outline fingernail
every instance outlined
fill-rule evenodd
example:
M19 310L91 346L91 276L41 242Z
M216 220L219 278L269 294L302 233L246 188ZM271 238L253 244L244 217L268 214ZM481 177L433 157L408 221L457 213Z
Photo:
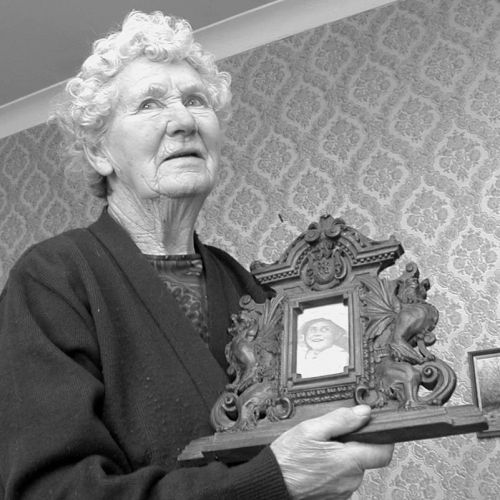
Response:
M359 406L354 406L352 410L357 416L364 417L368 416L371 412L371 408L367 405L357 405Z

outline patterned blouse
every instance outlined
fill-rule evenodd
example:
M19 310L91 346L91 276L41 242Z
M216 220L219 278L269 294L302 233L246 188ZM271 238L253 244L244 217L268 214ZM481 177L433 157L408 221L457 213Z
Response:
M158 273L160 278L174 296L185 315L191 321L203 340L208 344L207 309L207 303L205 281L202 261L199 254L187 254L185 255L172 255L166 256L146 255L146 257Z

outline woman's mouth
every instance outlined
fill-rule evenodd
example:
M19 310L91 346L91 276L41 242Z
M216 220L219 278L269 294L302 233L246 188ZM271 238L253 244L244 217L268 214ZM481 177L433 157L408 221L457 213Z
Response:
M202 159L203 157L200 151L196 149L182 149L184 150L179 150L174 152L166 157L163 161L166 161L179 158L189 157L193 157Z

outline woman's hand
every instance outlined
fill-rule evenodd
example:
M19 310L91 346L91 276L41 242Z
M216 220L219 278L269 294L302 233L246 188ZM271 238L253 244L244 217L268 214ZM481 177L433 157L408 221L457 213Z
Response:
M323 416L302 422L283 434L271 444L271 448L279 464L290 495L294 500L309 499L347 499L360 486L365 469L382 467L389 464L393 451L393 445L377 445L352 442L343 443L332 441L332 438L346 434L360 428L369 421L371 409L364 404L350 408L341 408Z

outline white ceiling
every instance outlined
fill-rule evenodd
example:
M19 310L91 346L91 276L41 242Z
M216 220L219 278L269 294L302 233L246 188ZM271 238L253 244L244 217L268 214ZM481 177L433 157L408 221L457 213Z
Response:
M220 59L296 33L399 0L147 0L0 0L0 138L7 136L46 121L51 98L63 88L65 80L77 73L83 60L89 53L92 42L106 34L111 28L118 27L127 13L134 9L149 12L156 10L188 19L196 32L196 37L206 49L212 52Z
M188 19L195 30L271 2L272 0L68 0L0 0L0 65L1 69L0 106L66 79L76 73L79 65L89 52L91 43L96 39L107 33L110 28L118 26L128 12L134 8L148 12L159 10Z

